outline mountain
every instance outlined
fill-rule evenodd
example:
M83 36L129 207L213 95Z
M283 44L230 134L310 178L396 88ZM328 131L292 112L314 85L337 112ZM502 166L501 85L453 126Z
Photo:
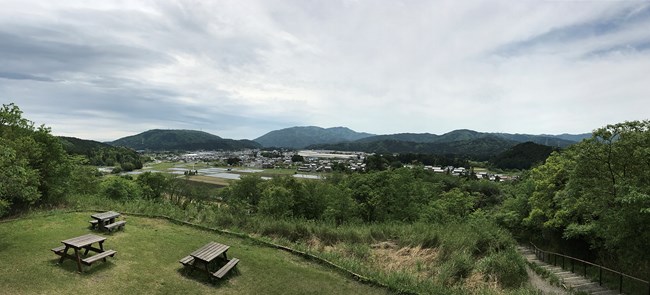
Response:
M64 149L70 154L74 154L79 155L88 154L90 151L105 148L112 148L112 146L108 144L91 140L86 140L73 137L57 136L63 145Z
M552 137L566 140L570 141L579 142L587 138L591 138L592 134L593 133L573 134L569 134L563 133L565 134L555 135L547 135L543 134L542 136Z
M357 140L356 142L365 142L384 141L388 140L399 141L403 141L419 143L429 143L437 141L439 137L438 135L427 133L397 133L399 134L382 135L378 135L372 136Z
M449 132L442 135L438 135L427 133L402 133L387 135L380 135L367 137L357 142L368 142L390 140L406 141L420 143L438 143L471 140L494 136L517 142L527 142L529 141L549 146L566 147L580 140L582 135L575 135L576 140L565 139L560 137L572 138L571 135L561 136L543 135L513 134L503 133L485 133L464 129L460 129Z
M533 142L542 145L556 147L561 147L563 148L573 144L581 140L573 140L562 138L557 136L549 135L537 135L519 134L497 133L491 133L503 138L519 142ZM566 138L572 138L567 136Z
M293 127L272 131L253 140L265 147L269 147L304 148L311 145L318 144L326 144L353 141L372 136L373 134L355 132L349 128L343 127L324 128L313 126L304 126L300 127Z
M138 150L150 150L154 151L171 150L235 150L251 148L261 148L258 143L248 140L241 140L225 139L207 132L191 130L168 130L154 129L135 135L121 138L110 143L112 146L123 146Z
M514 146L502 153L498 155L493 159L491 161L495 167L503 169L530 169L534 164L543 163L556 148L531 142L525 142Z
M374 153L417 153L426 154L447 155L451 154L467 156L473 159L480 160L486 160L505 151L509 148L517 144L517 142L506 139L490 134L481 137L445 142L424 142L404 141L388 139L373 141L366 141L364 139L353 142L345 142L334 144L321 144L308 146L307 148L312 149L338 150L345 151L362 151ZM466 138L463 136L457 137L452 135L450 138Z

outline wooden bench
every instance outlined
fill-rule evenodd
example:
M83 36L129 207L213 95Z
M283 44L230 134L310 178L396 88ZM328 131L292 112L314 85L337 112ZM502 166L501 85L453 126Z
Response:
M53 251L55 253L60 255L64 250L65 248L65 246L59 246L61 247L57 247L50 250Z
M91 224L91 228L94 229L97 227L98 221L99 220L92 220L88 222Z
M212 275L215 277L220 279L224 277L228 272L231 269L235 266L236 266L239 261L240 260L236 258L232 258L227 264L222 267L216 272Z
M189 266L193 265L194 259L192 256L186 256L180 260L180 264L181 263L185 266Z
M127 221L119 221L106 225L105 228L110 232L111 232L115 229L123 228L121 229L123 229L126 222Z
M113 250L108 250L106 251L105 251L87 258L83 259L82 258L82 263L87 264L85 265L90 265L98 260L103 259L106 261L105 258L109 256L111 257L115 257L114 256L117 252Z

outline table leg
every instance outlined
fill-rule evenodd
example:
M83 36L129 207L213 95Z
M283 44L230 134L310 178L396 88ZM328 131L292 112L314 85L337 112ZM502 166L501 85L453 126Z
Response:
M87 248L85 248L84 256L88 256L87 255L90 249L88 246Z
M58 263L61 264L64 260L66 257L69 247L67 246L65 246L65 248Z
M228 261L226 252L224 252L223 255L225 261Z
M75 255L77 260L77 264L79 273L83 272L82 271L82 268L81 261L79 253L79 249L75 248Z
M203 264L205 265L205 269L206 273L208 276L209 279L210 277L210 272L208 267L208 263L206 262Z
M105 241L100 241L99 243L99 247L101 251L101 252L99 253L104 252L103 243ZM103 262L106 262L106 258L103 258Z

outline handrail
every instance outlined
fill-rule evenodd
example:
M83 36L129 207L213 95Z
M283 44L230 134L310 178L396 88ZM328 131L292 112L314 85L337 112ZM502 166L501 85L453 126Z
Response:
M623 277L635 280L648 285L648 294L650 295L650 282L612 269L593 263L588 261L573 257L559 253L548 251L542 250L535 245L534 243L530 242L530 243L535 250L535 254L539 257L538 253L543 253L555 256L555 261L554 266L557 262L557 256L580 262L584 265L584 272L586 277L586 270L587 264L599 268L599 285L602 285L602 269L619 275L619 293L622 293L623 283ZM563 263L562 267L564 267L564 258ZM573 272L573 266L572 269Z

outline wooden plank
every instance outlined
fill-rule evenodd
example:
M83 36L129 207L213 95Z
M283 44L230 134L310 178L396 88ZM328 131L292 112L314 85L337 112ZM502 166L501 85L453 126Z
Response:
M231 269L237 265L239 261L239 259L235 258L233 258L225 265L216 272L213 275L213 276L221 279L222 278L228 273L230 269Z
M119 221L105 226L105 228L111 231L117 227L124 227L124 226L126 223L126 221Z
M120 214L120 213L112 211L106 211L108 212L99 213L91 215L91 217L98 220L102 220L113 219L121 215Z
M61 241L63 242L61 243L71 246L75 248L79 248L92 244L92 243L104 241L107 238L91 234L81 236Z
M200 260L208 262L212 261L212 260L225 252L229 249L229 246L214 242L210 242L199 249L191 253L190 255Z
M57 247L50 250L58 254L61 252L63 252L65 248L65 246L59 246L61 247Z
M188 255L188 256L185 257L180 260L180 264L181 263L184 265L190 265L194 262L194 258L193 257Z
M105 258L109 256L113 257L117 252L113 250L107 250L107 251L100 253L84 259L81 261L85 264L89 265L103 258Z

